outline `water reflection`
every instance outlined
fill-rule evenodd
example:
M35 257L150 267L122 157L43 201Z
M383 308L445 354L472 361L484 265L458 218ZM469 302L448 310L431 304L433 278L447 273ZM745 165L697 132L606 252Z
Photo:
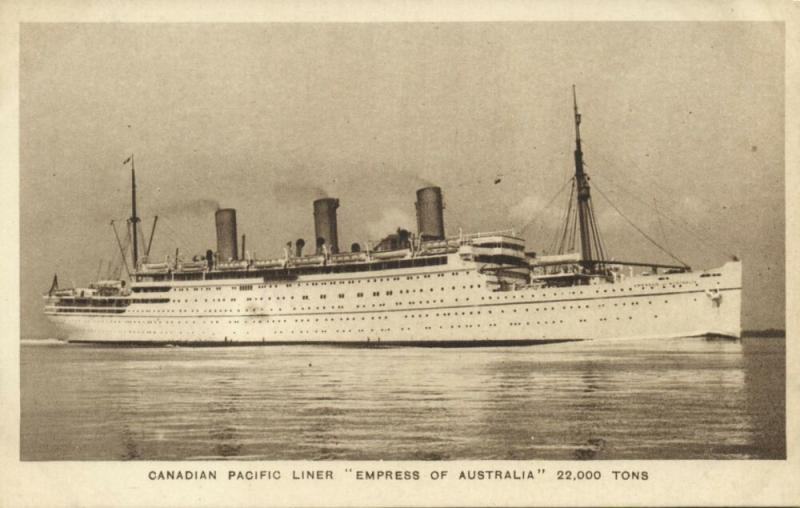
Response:
M600 387L598 383L600 380L600 376L593 372L585 372L581 374L581 379L585 385L583 391L586 393L591 393L600 390Z
M214 458L352 460L537 459L785 458L784 344L782 340L720 342L686 339L654 343L562 344L535 347L452 350L403 348L365 349L311 347L126 349L58 347L22 347L22 455L25 460Z
M765 339L760 341L744 341L743 370L747 412L750 417L749 430L748 434L752 436L747 452L760 457L780 459L786 459L786 414L785 393L786 379L785 356L785 340Z
M133 460L141 458L138 448L138 442L132 434L130 428L127 426L122 429L122 439L124 450L124 452L121 457L122 460Z

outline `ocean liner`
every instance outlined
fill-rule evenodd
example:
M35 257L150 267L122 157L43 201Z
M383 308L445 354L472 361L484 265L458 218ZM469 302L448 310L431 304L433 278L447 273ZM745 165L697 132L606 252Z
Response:
M417 232L399 230L373 245L352 245L348 253L339 250L337 225L338 199L322 198L313 202L315 246L305 254L303 239L288 245L279 259L252 259L238 244L235 209L218 209L215 215L217 248L186 262L177 255L163 264L147 260L153 236L140 257L134 159L131 155L132 211L128 224L133 246L128 280L100 280L84 288L59 289L56 277L45 297L45 314L58 325L61 340L87 343L209 345L316 343L342 343L360 345L506 345L581 340L707 336L740 337L741 264L736 258L715 269L695 270L682 263L673 265L607 259L593 210L589 180L584 166L580 130L581 117L574 101L575 146L571 196L559 248L550 255L539 255L526 249L525 241L512 230L450 236L445 233L442 189L428 186L416 192ZM117 237L123 261L126 251Z

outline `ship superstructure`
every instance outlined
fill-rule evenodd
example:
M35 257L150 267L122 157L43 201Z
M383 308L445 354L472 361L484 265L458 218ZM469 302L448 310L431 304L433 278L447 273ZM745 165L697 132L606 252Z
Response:
M525 241L512 230L446 236L442 190L438 186L419 189L416 196L417 232L400 229L374 245L352 245L348 252L340 250L337 225L338 199L322 198L313 202L315 241L308 250L303 239L286 246L282 257L252 260L238 244L235 209L220 209L215 214L217 246L191 261L148 262L139 258L135 173L131 156L133 245L131 279L98 281L87 288L58 289L56 280L47 295L45 311L69 341L138 344L230 344L323 343L457 345L520 344L555 341L624 338L658 338L713 335L740 337L741 264L737 259L715 269L697 271L685 266L608 260L592 208L590 186L584 168L580 132L580 115L574 102L576 145L573 185L574 209L568 210L563 238L580 237L580 252L564 252L571 242L563 241L557 255L539 256L526 249Z

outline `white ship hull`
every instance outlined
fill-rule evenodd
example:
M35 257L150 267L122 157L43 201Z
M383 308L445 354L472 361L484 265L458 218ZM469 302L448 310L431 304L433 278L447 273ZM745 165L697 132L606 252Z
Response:
M210 345L311 343L441 345L524 344L537 342L636 338L649 339L712 335L740 337L741 263L731 262L716 270L628 277L616 283L492 291L487 276L452 254L447 265L351 274L301 276L297 281L264 283L261 279L170 281L169 303L132 303L122 313L88 312L46 312L61 330L60 338L68 341L131 344L185 344Z

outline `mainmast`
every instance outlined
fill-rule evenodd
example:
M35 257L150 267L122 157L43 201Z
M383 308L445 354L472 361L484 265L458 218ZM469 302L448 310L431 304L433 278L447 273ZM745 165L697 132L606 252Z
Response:
M581 248L581 257L584 268L590 271L595 271L596 265L602 263L605 257L591 202L589 179L584 170L583 156L580 133L581 116L578 110L575 85L573 86L574 121L575 125L576 147L574 152L575 168L575 183L577 190L577 207Z

